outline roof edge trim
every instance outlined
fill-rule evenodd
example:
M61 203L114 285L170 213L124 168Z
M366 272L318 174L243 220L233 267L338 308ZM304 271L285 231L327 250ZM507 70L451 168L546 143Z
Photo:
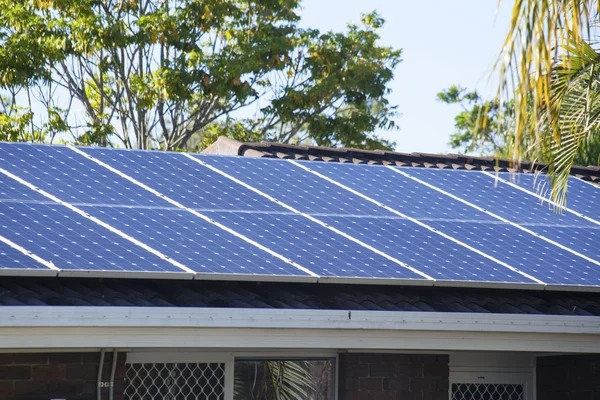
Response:
M279 309L273 310L230 308L117 307L57 307L47 306L19 307L0 307L0 328L29 327L33 328L70 327L160 328L222 328L348 330L370 330L517 333L593 334L600 335L600 317L504 314L421 312L360 311L352 310L301 310Z

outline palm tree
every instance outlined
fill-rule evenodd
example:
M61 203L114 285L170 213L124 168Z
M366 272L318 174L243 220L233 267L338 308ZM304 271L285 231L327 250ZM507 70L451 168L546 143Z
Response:
M515 0L508 34L496 65L500 80L497 100L501 103L514 100L515 108L515 139L514 148L515 162L519 162L522 154L536 154L523 147L524 142L548 150L551 197L561 205L565 205L568 180L571 166L576 162L585 162L599 165L600 132L600 47L593 40L599 36L596 24L599 20L600 4L599 0Z

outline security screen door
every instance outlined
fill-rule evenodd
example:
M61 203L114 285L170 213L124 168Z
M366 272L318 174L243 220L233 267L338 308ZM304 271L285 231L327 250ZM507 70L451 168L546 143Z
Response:
M525 386L522 384L501 384L479 383L453 383L451 388L452 394L452 400L525 400Z
M504 372L490 372L483 368L479 372L475 371L463 372L451 372L450 377L450 390L449 396L450 400L533 400L532 379L532 374L528 373L503 371Z

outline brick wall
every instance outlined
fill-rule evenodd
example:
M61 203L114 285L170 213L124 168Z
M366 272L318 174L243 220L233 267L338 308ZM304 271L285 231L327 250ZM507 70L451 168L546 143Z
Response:
M449 357L445 355L422 355L349 353L340 355L339 366L339 400L447 400L449 385Z
M95 353L0 353L0 400L49 400L53 398L72 400L96 400L96 385L100 354ZM125 354L121 353L119 357L115 377L115 400L121 400L124 387L125 363ZM112 360L112 354L106 354L103 375L103 381L109 382ZM108 399L108 388L103 388L103 398Z
M577 355L559 356L537 357L537 400L600 400L600 354L592 354L590 355Z

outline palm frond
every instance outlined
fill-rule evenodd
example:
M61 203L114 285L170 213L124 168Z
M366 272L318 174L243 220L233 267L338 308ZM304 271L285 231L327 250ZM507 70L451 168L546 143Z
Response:
M267 365L270 372L272 387L276 400L301 400L311 398L311 393L314 387L314 379L310 371L310 363L303 361L269 361Z
M249 360L236 362L234 386L234 399L241 400L325 400L331 399L331 376L333 369L331 360Z
M566 205L568 181L570 170L581 148L587 143L591 143L593 138L597 138L597 134L600 130L600 55L589 42L570 34L563 49L569 54L569 63L555 62L550 77L552 92L549 107L545 107L541 125L546 124L542 129L552 126L556 127L554 135L548 136L550 141L550 164L549 168L552 198L561 206Z
M534 143L538 146L549 145L552 156L549 170L553 199L563 205L566 200L567 177L578 148L583 144L595 122L592 115L586 116L588 111L593 112L595 97L591 92L596 84L589 85L585 76L597 75L590 65L596 64L598 55L589 44L596 28L594 24L600 12L600 2L596 0L515 0L512 11L510 26L503 48L495 66L500 78L497 99L501 105L510 99L515 99L515 133L513 161L518 164L526 150L520 147L522 143ZM529 140L524 140L524 136L530 136Z

